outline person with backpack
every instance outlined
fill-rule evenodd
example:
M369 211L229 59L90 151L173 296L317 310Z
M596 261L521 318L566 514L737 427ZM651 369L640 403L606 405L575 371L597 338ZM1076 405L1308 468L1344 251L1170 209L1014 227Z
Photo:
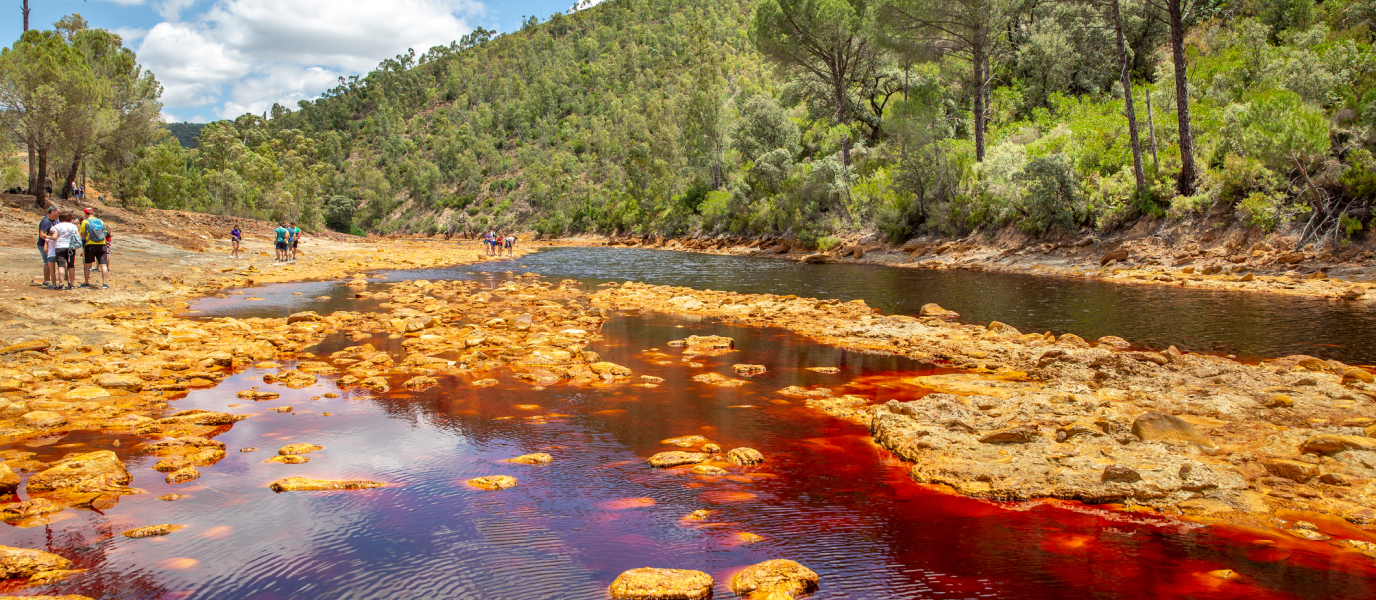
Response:
M109 230L102 220L95 216L93 208L88 207L84 209L85 218L80 225L79 231L83 247L84 279L83 288L91 288L90 277L92 265L96 264L100 272L103 289L109 289L108 280L108 240L111 236Z
M302 231L298 225L293 222L290 226L291 233L290 236L290 243L289 247L291 260L296 260L298 247L302 233Z
M240 249L242 241L242 233L236 223L233 227L230 233L232 245L232 251L231 255L232 259L238 259L239 257Z
M72 223L76 218L71 212L62 212L59 218L59 223L53 226L50 235L54 242L57 275L56 288L70 290L74 288L74 266L76 254L81 247L81 237L76 225ZM63 282L64 278L66 282L64 287Z

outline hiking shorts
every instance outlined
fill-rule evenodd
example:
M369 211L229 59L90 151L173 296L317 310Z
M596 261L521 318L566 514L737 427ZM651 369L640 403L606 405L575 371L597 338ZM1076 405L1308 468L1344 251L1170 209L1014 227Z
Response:
M277 242L276 245L276 249L279 250L284 251L288 249L287 243L285 241L281 242Z
M297 248L299 244L299 240L295 240L291 242L291 247L293 250L297 249Z
M103 244L88 244L84 246L84 264L89 265L95 263L103 265L108 265L108 260L106 252L106 246Z
M55 262L55 257L49 256L46 250L45 243L41 241L37 243L37 248L44 263L46 264Z
M55 252L56 263L58 267L69 269L73 267L77 248L58 248Z

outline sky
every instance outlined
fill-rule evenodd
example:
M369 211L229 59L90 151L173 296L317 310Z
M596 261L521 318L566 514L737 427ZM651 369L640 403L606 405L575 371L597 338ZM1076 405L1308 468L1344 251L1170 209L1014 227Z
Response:
M338 84L338 77L368 73L382 60L414 48L418 55L435 45L447 45L478 26L503 32L518 30L523 16L534 15L545 21L552 13L566 11L575 0L98 0L30 0L30 28L47 29L64 14L79 13L93 26L120 33L126 46L135 49L142 65L153 72L163 86L164 118L170 122L204 122L235 117L248 112L261 114L275 102L294 109L299 100L312 99ZM0 18L0 37L8 47L22 32L21 0L4 0L6 14Z

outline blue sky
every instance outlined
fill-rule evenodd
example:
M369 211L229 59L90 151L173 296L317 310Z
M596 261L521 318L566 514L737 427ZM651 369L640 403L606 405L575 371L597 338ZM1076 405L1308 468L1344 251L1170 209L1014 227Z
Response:
M337 77L366 73L380 61L415 47L418 54L435 45L446 45L477 26L508 32L518 29L523 16L534 15L545 21L552 13L567 10L575 0L387 0L145 0L30 0L30 27L45 30L64 14L81 13L93 26L120 32L145 67L153 71L164 86L164 116L170 121L202 122L234 117L247 112L261 113L277 101L293 108L300 99L311 99L337 84ZM6 15L0 19L0 34L8 46L23 31L19 0L5 1Z

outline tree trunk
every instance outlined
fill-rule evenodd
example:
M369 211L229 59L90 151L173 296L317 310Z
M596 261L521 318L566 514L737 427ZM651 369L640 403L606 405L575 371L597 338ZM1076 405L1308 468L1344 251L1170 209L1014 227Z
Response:
M1145 192L1146 182L1142 162L1141 145L1136 120L1130 68L1123 32L1119 4L1119 0L1110 0L1111 15L1116 35L1117 47L1120 60L1120 76L1125 94L1125 115L1127 119L1132 153L1136 190L1139 196Z
M985 155L985 108L984 48L982 44L973 44L973 53L972 60L974 71L974 81L976 88L973 95L973 118L976 158L976 162L983 162Z
M848 122L848 113L846 109L846 91L843 77L838 74L833 74L834 100L836 104L838 125L846 125ZM850 153L849 136L845 135L841 141L842 149L843 166L849 169L850 163Z
M1151 150L1153 158L1154 172L1159 175L1160 169L1157 142L1154 124L1154 115L1151 98L1152 94L1150 88L1146 95L1146 103L1148 115L1148 121L1150 137Z
M29 15L30 11L29 4L28 0L23 0L22 8L23 20L23 31L26 32L29 30Z
M1182 165L1177 184L1177 188L1180 194L1186 196L1193 195L1197 178L1188 94L1188 79L1184 43L1184 13L1183 0L1167 0L1174 66L1180 150Z
M33 190L36 202L41 206L46 205L47 201L47 189L46 191L47 177L48 148L39 148L37 154L37 159L38 163L36 175L36 189Z
M26 143L28 156L27 166L28 172L28 194L37 196L37 159L36 150L33 144L30 142Z
M74 154L71 165L61 192L61 197L66 198L71 198L74 193L74 187L78 174L79 169L81 162L80 154Z

